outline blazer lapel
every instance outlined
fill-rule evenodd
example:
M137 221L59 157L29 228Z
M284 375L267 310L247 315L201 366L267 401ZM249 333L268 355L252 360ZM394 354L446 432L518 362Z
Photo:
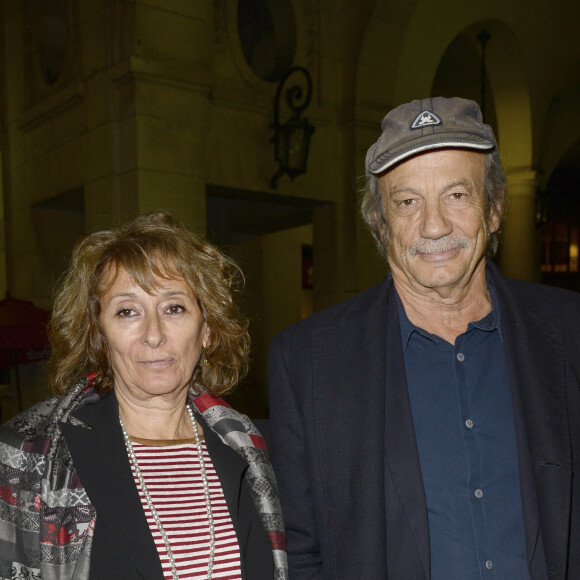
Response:
M385 453L388 471L404 514L410 528L426 579L430 576L429 530L426 501L407 386L396 299L394 289L389 293L387 331L387 344L385 418ZM387 533L396 533L396 531L387 529Z
M568 526L562 523L568 521L571 510L571 489L572 485L570 432L566 418L568 414L567 407L564 350L564 343L558 321L549 319L533 304L528 304L521 295L516 295L498 272L492 267L492 276L500 294L502 327L514 399L520 398L514 406L522 408L532 468L535 476L535 489L527 490L524 482L522 492L524 502L535 502L534 492L537 492L537 503L546 559L550 567L558 570L554 578L564 578L568 540ZM533 525L537 530L537 523L528 512L526 521L528 549L533 548L535 538L530 536Z
M384 492L384 386L386 319L386 293L383 286L371 305L360 303L360 309L345 313L336 324L315 329L312 333L312 354L314 431L317 444L317 454L321 467L322 486L328 499L328 538L333 547L338 562L349 554L349 566L359 571L362 577L379 577L377 573L386 571L386 526ZM335 569L334 573L340 577L346 571Z
M163 576L159 557L150 531L145 516L131 470L118 418L118 405L114 394L110 394L98 403L86 405L74 413L75 417L87 424L90 428L61 423L61 428L72 456L79 477L97 512L97 527L101 521L105 522L111 534L114 534L119 549L123 550L143 578L149 580L160 580Z
M409 405L406 392L404 371L398 327L389 322L393 309L387 302L391 283L387 281L358 303L359 307L344 315L335 325L314 330L312 338L315 428L324 484L328 492L335 545L342 546L335 538L348 529L348 535L374 563L375 574L387 574L387 518L385 500L385 461L403 505L403 518L413 531L415 545L413 556L416 562L418 550L423 570L428 570L429 563L427 515ZM357 550L350 545L344 548L351 554ZM389 533L397 536L396 528Z

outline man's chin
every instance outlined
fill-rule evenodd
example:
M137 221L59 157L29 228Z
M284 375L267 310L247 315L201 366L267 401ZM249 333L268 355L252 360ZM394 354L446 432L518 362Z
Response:
M434 290L447 288L451 289L461 282L463 272L458 271L457 265L435 263L433 266L420 268L410 272L410 278L417 287Z

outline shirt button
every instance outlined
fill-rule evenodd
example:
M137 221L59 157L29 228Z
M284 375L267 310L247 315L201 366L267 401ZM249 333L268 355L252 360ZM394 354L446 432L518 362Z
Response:
M465 358L464 354L462 353L458 353L457 355L457 359L461 362L463 362Z
M475 492L475 496L479 499L483 497L483 491L480 489L476 489Z
M474 424L472 420L471 419L467 419L465 422L466 427L470 429L472 429Z
M491 570L493 566L493 564L491 560L487 560L485 563L486 568L489 570Z

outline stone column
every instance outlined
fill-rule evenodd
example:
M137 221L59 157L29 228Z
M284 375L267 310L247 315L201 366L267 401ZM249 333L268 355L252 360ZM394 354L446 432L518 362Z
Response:
M501 268L506 275L513 278L529 281L538 281L539 274L535 222L536 218L536 207L537 173L530 168L521 168L513 170L508 169L507 202L506 215L503 226L503 233L500 258Z

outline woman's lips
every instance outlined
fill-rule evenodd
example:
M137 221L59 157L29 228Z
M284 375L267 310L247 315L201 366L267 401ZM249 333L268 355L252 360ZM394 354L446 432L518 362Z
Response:
M167 366L173 363L175 359L171 358L166 358L164 359L153 360L143 361L139 361L139 365L140 364L144 366L155 367L160 367Z

